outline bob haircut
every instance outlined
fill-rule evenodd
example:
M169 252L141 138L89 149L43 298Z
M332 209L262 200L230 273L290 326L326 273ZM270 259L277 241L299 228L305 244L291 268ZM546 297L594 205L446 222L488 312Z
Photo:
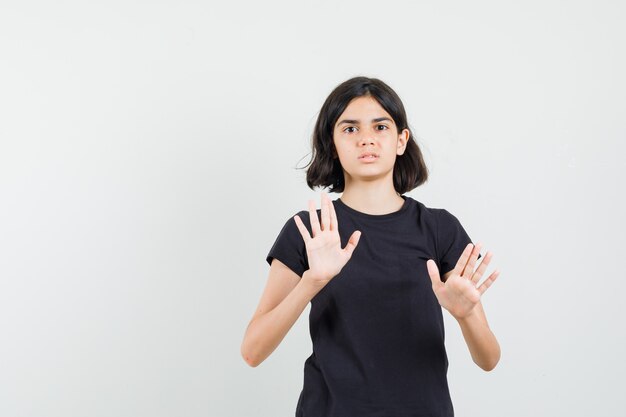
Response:
M312 157L308 165L306 180L309 188L320 187L330 187L328 192L343 192L345 184L343 169L336 154L333 138L333 133L336 122L351 101L356 98L364 96L369 96L375 99L391 116L397 128L398 133L406 129L410 130L405 152L401 155L397 155L393 170L393 182L395 190L401 195L424 183L428 177L428 171L421 152L408 125L405 109L399 97L393 89L379 79L357 76L346 81L337 86L326 99L320 111L315 125L311 143L312 147Z

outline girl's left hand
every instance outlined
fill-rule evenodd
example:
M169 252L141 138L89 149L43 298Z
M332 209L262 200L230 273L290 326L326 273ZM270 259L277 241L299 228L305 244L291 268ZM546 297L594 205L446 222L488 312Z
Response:
M488 265L492 257L492 253L488 251L475 272L474 266L480 252L481 244L474 246L470 242L461 255L455 267L451 272L445 283L440 279L439 270L434 260L428 260L427 263L428 272L432 282L432 287L435 294L440 305L446 309L457 319L461 319L470 315L480 300L481 295L491 286L498 276L500 272L496 269L479 287L478 284Z

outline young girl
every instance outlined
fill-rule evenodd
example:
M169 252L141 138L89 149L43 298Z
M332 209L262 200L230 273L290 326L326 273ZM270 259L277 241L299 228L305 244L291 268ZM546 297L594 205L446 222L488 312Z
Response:
M474 362L488 372L499 362L500 347L488 324L479 298L499 276L497 270L479 284L493 255L488 251L475 271L482 244L474 245L457 218L445 209L431 208L404 194L425 182L428 174L421 152L408 126L405 110L399 97L390 87L378 79L355 77L337 86L322 106L313 134L313 159L307 171L307 186L330 187L330 192L342 192L341 197L331 201L326 193L321 195L321 209L317 210L313 200L308 201L308 211L301 211L285 223L267 257L270 268L268 281L258 307L247 329L241 348L242 357L255 368L274 351L310 301L310 324L313 352L304 365L304 384L297 404L296 417L454 416L447 381L448 361L444 344L443 306L458 322Z

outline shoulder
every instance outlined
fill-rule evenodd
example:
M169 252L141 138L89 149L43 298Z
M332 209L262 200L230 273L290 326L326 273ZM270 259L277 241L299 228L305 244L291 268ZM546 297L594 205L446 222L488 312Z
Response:
M301 239L301 233L296 222L296 216L300 219L306 229L308 230L309 234L312 234L312 228L310 218L310 214L308 210L299 210L301 211L294 212L285 220L280 231L279 235L285 235L289 236L298 241ZM321 210L319 209L317 210L318 222L321 216Z
M310 214L308 210L301 210L296 213L295 213L291 216L290 220L295 226L295 219L294 221L295 216L298 216L303 223L309 230L311 229ZM319 220L321 216L321 209L316 209L316 213L319 221Z
M425 221L434 223L445 222L449 222L457 218L447 210L443 208L435 207L430 207L419 201L412 198L413 197L406 196L407 199L409 199L411 204L415 206L421 217Z

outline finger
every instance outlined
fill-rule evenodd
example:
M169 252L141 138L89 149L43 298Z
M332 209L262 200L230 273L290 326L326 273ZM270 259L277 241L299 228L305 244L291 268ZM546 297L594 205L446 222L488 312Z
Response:
M477 270L473 274L471 279L474 284L478 284L481 278L490 262L493 255L493 253L489 251L488 251L482 259L482 260Z
M330 224L329 203L330 205L329 199L326 193L322 193L321 198L321 229L324 230L330 230Z
M469 260L464 269L463 277L467 279L471 279L474 272L475 264L479 254L482 247L482 243L477 243L474 247L470 255Z
M312 232L312 236L314 237L318 235L320 231L320 226L319 222L316 208L314 200L309 200L309 213Z
M352 233L352 234L348 241L346 246L343 250L351 257L353 252L355 249L360 239L361 233L361 232L357 230Z
M330 211L329 209L330 215L331 225L330 230L338 230L338 222L334 206L334 203L331 201L329 205Z
M469 258L473 244L469 243L464 250L458 260L455 266L454 270L454 274L460 275L462 276L465 267Z
M441 280L438 268L434 260L430 259L426 262L427 266L427 267L430 278L432 283L433 289L437 288L444 285L444 284Z
M298 215L294 215L294 219L299 230L302 236L305 243L306 244L311 238L308 230Z
M478 288L479 291L481 295L493 284L498 277L500 273L500 271L499 270L495 270Z

